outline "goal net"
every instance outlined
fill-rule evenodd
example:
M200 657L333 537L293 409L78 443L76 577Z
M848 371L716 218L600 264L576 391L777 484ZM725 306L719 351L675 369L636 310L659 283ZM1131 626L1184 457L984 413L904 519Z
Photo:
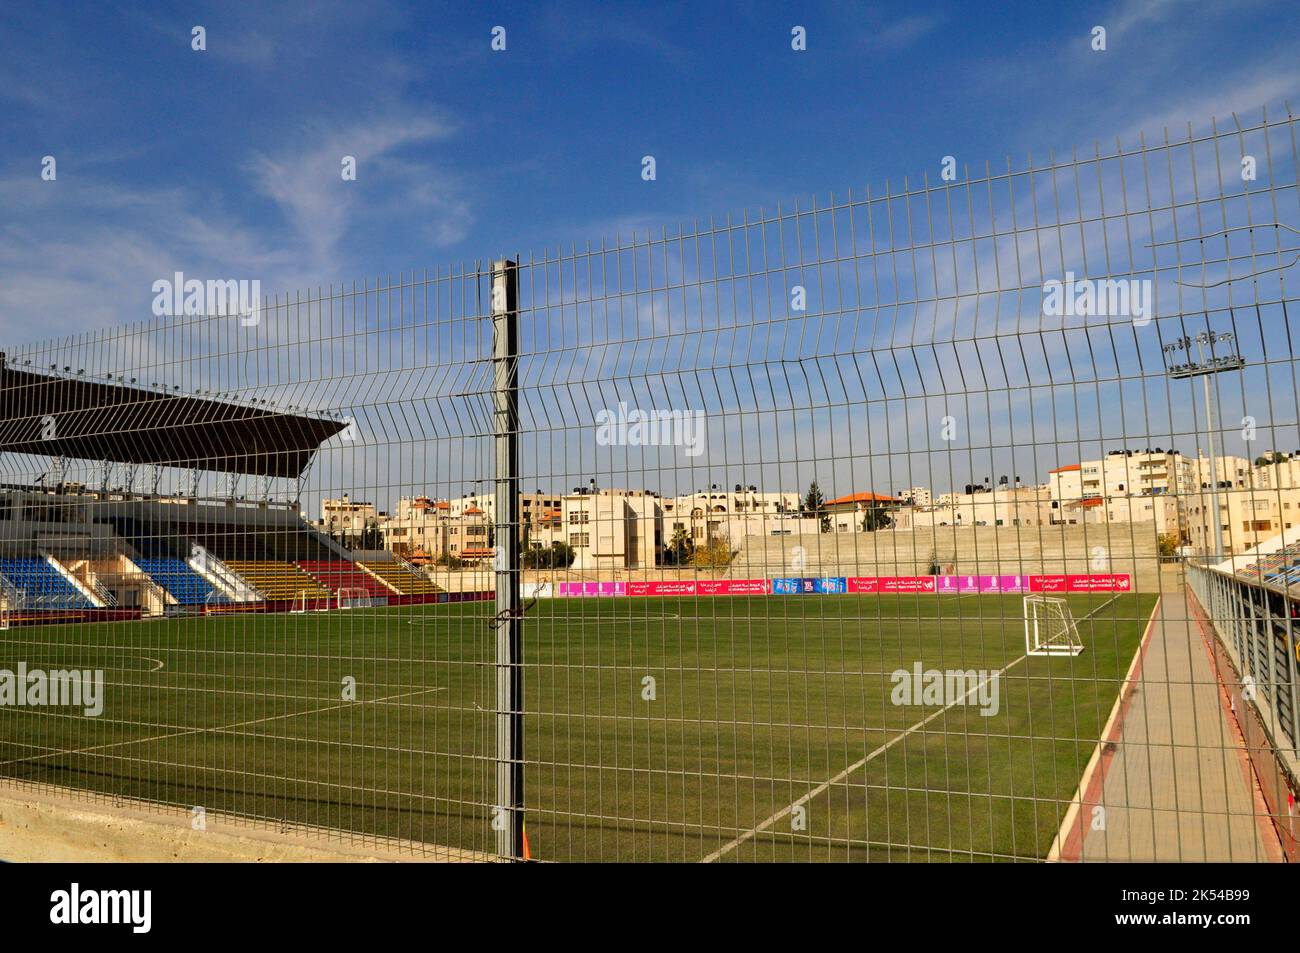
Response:
M366 608L370 603L371 596L369 592L362 588L340 588L337 594L337 607L341 609Z
M294 598L290 612L297 614L304 613L321 608L319 605L320 600L316 594L309 590L299 590Z
M16 611L22 608L25 602L25 591L13 589L7 587L0 592L0 630L6 630L10 628L13 615Z
M1036 594L1024 597L1026 654L1033 656L1077 655L1084 651L1075 620L1065 599Z

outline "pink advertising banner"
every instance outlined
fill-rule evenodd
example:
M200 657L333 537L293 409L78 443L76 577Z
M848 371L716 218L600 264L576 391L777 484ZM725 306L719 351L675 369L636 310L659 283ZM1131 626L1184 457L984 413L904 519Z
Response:
M1013 593L1131 592L1132 582L1129 574L973 574L967 575L846 577L842 591L855 594L901 593L933 593L944 595ZM700 580L560 582L557 590L560 597L765 595L774 593L771 579L717 580Z
M626 594L627 583L623 582L599 581L595 582L560 582L559 587L559 595L564 597L583 596L620 596Z
M940 594L1007 593L1030 592L1030 576L1005 574L997 575L984 574L958 576L952 575L938 576L936 590Z

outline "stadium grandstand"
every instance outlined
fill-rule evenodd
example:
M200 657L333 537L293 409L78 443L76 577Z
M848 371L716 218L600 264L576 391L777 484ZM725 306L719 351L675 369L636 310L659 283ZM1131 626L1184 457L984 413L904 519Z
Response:
M324 415L273 409L256 402L187 395L115 380L9 366L0 354L0 453L49 459L48 469L31 484L0 483L0 619L6 625L125 619L215 611L289 611L338 607L344 599L371 605L435 600L442 591L424 573L394 557L370 553L364 562L302 518L297 501L198 496L198 473L300 481L323 443L343 431L345 423ZM126 469L131 487L93 487L62 479L72 461ZM158 490L161 469L172 468L194 475L191 493ZM132 488L142 468L152 475L152 490L137 492Z

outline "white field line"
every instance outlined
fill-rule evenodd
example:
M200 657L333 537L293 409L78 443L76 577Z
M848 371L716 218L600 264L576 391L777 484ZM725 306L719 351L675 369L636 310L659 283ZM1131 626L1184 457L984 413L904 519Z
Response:
M88 753L119 747L146 743L165 739L205 733L217 733L278 720L326 712L358 705L378 705L395 699L445 690L442 686L396 694L373 700L346 702L329 706L255 719L213 727L205 727L173 731L142 738L122 741L75 749L54 749L38 755L32 755L0 762L0 767L42 759L59 755Z
M1162 595L1157 601L1140 642L1124 678L1110 713L1083 773L1078 787L1066 812L1046 858L1047 862L1057 862L1075 824L1094 774L1098 770L1106 745L1110 740L1125 701L1135 685L1134 672L1142 659L1149 639L1154 629L1163 599Z
M832 778L818 785L800 798L780 810L702 859L701 864L714 862L792 813L798 807L814 799L836 784L863 767L952 708L959 704L993 678L1000 676L1029 657L1026 653L1022 655L985 679L958 698L905 730ZM1077 621L1084 621L1117 599L1117 594Z

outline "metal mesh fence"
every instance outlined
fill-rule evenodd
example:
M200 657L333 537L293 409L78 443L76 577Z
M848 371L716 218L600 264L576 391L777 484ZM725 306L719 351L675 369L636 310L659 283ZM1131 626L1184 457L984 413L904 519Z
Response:
M165 278L149 322L6 351L0 431L0 648L11 694L0 710L0 773L11 780L189 810L199 826L209 812L457 859L614 860L1263 860L1291 852L1296 733L1290 583L1300 579L1300 393L1291 338L1300 215L1295 119L1288 113L978 171L943 163L935 176L610 242L231 305L211 283ZM1184 583L1187 561L1267 589L1288 624L1257 635L1270 666L1240 665L1242 603Z

